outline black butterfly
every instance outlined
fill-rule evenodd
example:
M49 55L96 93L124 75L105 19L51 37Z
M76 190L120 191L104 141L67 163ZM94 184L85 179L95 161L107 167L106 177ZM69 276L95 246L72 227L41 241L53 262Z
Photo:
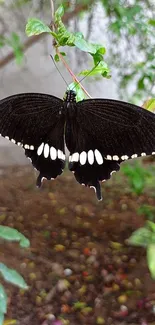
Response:
M155 115L152 113L140 107L125 102L108 99L90 99L81 101L76 103L76 92L70 90L65 93L64 101L58 98L50 95L35 93L28 93L11 96L0 101L0 131L2 136L25 149L25 155L31 159L33 165L40 173L37 179L37 186L41 186L42 179L45 178L49 180L55 178L62 173L65 165L65 143L70 152L69 161L69 169L74 172L76 180L81 184L94 188L96 192L98 200L102 200L101 190L99 181L104 181L110 178L112 174L120 169L120 163L128 159L155 154Z

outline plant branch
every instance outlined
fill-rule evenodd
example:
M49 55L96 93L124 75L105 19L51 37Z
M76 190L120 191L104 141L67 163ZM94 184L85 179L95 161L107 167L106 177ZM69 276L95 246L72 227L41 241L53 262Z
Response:
M63 22L66 23L66 22L74 17L81 11L88 9L88 4L78 4L73 11L65 13L65 15L63 17ZM29 39L28 39L23 43L22 48L23 52L24 52L34 44L41 40L43 37L48 36L45 34L41 34L37 36L33 36ZM14 53L13 51L0 60L0 68L2 68L7 64L14 59L15 59ZM91 1L90 1L89 5L93 3L95 1L93 0Z
M59 51L57 47L55 47L56 51L57 54L66 68L72 77L74 81L78 83L78 85L79 83L82 90L83 90L86 95L90 98L92 98L85 88L80 84L80 82L69 67L67 63Z

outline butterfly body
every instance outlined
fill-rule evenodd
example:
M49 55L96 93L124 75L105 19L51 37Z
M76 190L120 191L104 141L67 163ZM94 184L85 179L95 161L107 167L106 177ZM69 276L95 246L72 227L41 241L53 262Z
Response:
M50 95L33 93L22 94L11 96L0 101L0 134L16 144L24 148L26 156L31 159L33 166L40 172L37 181L37 186L41 186L43 178L50 180L55 178L62 173L64 168L66 159L65 150L65 144L70 153L69 158L69 169L74 172L76 180L81 184L95 188L98 200L102 199L100 185L100 181L108 180L112 174L120 169L120 163L126 160L142 156L155 154L155 115L147 111L140 107L124 102L108 99L90 99L76 102L76 93L70 90L66 92L63 100Z

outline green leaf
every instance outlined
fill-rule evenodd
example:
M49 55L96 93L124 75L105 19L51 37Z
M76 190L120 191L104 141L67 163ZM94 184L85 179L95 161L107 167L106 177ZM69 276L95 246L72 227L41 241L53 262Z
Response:
M72 82L68 87L69 90L73 90L76 91L76 100L77 102L80 101L84 100L86 97L82 89L81 88L80 84L76 82Z
M79 75L81 75L85 76L89 74L89 76L102 75L105 73L105 76L108 76L110 73L109 69L107 65L104 61L101 61L96 67L91 69L92 70L85 70L81 71Z
M151 273L152 278L155 279L155 244L152 244L148 246L147 251L147 260L149 269Z
M52 33L49 27L46 25L40 20L38 19L32 18L28 20L26 27L26 32L27 36L38 35L42 33L50 33L50 34Z
M153 99L150 99L146 101L145 102L143 106L143 107L152 112L154 112L155 110L155 98L151 98Z
M148 22L149 24L155 27L155 19L150 19Z
M148 229L144 227L141 227L141 228L133 232L129 239L127 240L130 245L145 247L146 247L150 244L152 243L152 232Z
M75 31L74 36L81 39L84 39L84 35L80 32L76 32Z
M19 232L18 231L18 230L5 226L2 226L1 224L0 229L0 237L6 240L11 241L19 241L19 245L24 248L26 248L30 246L30 242L24 235Z
M75 40L74 42L75 46L81 50L82 51L90 53L94 53L94 54L96 53L96 49L94 45L88 42L82 38L76 37L75 36Z
M66 56L66 53L64 52L60 52L60 53L62 56Z
M154 233L155 233L155 223L149 220L147 220L146 224L149 229Z
M58 20L60 18L64 15L64 9L63 5L60 5L56 11L55 14L55 19Z
M59 63L60 59L58 55L57 53L54 57L54 59L57 63L58 61Z
M4 314L7 312L7 295L3 286L3 285L0 284L0 315L1 313Z
M16 271L13 269L8 268L7 266L2 263L0 263L0 272L4 279L5 280L8 282L17 286L24 289L28 289L28 287L25 281L21 275Z

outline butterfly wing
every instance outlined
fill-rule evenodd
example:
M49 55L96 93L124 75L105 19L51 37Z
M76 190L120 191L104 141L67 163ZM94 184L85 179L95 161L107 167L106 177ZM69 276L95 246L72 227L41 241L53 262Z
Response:
M41 179L44 177L48 179L54 178L58 175L61 174L64 166L65 157L64 152L64 126L65 120L62 108L63 108L63 101L56 97L44 94L26 93L8 97L0 101L0 131L1 135L16 144L24 148L26 156L30 158L34 166L40 173L36 185L41 186Z
M113 171L118 171L120 167L120 163L127 159L135 158L139 156L151 155L155 153L155 116L154 114L134 105L119 101L102 99L91 99L76 103L76 123L72 123L68 122L68 126L66 132L66 140L67 146L70 151L70 160L69 167L75 174L76 179L87 186L93 186L97 192L97 195L100 200L101 197L101 193L99 185L99 181L109 179Z

